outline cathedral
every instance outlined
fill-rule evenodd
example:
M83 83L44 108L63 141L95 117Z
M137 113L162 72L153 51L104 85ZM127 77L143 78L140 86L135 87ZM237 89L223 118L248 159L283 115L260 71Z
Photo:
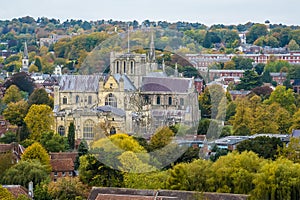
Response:
M179 77L178 72L176 67L173 75L169 76L165 73L165 64L159 67L156 61L153 37L150 43L150 51L146 54L140 54L129 52L125 53L113 52L110 53L110 73L107 75L63 75L58 86L54 87L54 105L55 127L56 132L63 136L67 135L68 129L70 124L74 122L76 139L84 139L89 142L93 141L99 131L103 131L108 135L118 133L126 133L130 135L137 135L149 138L155 131L159 127L173 125L179 123L190 127L198 125L200 116L198 104L198 93L195 89L195 83L194 78L187 78Z

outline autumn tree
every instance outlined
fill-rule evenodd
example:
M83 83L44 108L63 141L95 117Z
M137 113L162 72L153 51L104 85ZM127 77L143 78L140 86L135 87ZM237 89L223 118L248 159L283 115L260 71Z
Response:
M15 85L11 85L6 91L4 96L3 99L3 100L6 104L11 103L15 103L21 100L22 98L22 94L20 92L19 88Z
M25 150L22 156L22 160L27 161L38 160L49 173L51 171L50 158L47 152L43 147L42 145L37 142L35 142Z
M14 200L15 199L13 195L8 191L8 189L2 187L4 186L0 185L0 199L7 200Z
M286 145L278 149L279 154L278 157L286 158L294 162L295 163L300 163L300 138L291 137L289 142L288 145Z
M52 109L47 105L32 105L29 110L24 120L26 124L30 131L30 138L34 140L38 141L41 139L41 135L42 133L50 131L54 121Z
M151 137L149 147L150 145L150 149L154 150L162 148L169 144L172 140L173 135L174 137L174 132L172 131L167 127L162 127Z
M73 178L67 177L63 178L59 178L57 182L51 182L48 186L48 191L50 196L54 199L80 199L78 198L86 199L88 196L89 188L80 181L78 177Z
M24 123L24 119L27 113L28 109L28 105L26 101L22 100L17 102L12 102L8 104L6 109L4 110L3 115L7 121L8 120L11 124L15 125L20 126Z
M284 158L280 158L273 162L265 162L261 168L259 169L257 174L253 180L255 187L251 193L251 199L266 199L270 200L283 199L298 199L300 192L299 186L300 182L300 174L299 169L300 165L298 163L296 164L289 160Z
M19 89L28 93L29 94L31 94L33 91L35 87L34 80L25 72L19 72L14 74L5 81L4 85L7 89L8 88L12 85L16 85Z
M268 34L268 31L266 25L262 24L256 24L254 25L250 28L248 33L246 35L247 43L251 43L251 44L257 39L262 36L264 36Z
M236 135L249 135L251 131L249 127L249 123L250 124L252 119L251 114L251 110L249 107L249 103L246 98L244 98L237 101L236 114L231 118L230 122L233 126L233 134Z

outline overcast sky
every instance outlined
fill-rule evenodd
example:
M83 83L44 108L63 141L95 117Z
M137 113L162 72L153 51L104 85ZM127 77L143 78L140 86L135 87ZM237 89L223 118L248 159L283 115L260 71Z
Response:
M146 19L153 21L165 20L171 22L181 21L198 22L208 25L215 24L235 24L251 22L263 23L267 19L273 24L300 25L300 16L299 14L300 0L104 0L13 0L2 0L0 8L0 19L11 19L29 15L35 18L43 16L50 18L54 18L62 20L71 19L96 20L101 19L109 19L126 21L135 19L141 22Z

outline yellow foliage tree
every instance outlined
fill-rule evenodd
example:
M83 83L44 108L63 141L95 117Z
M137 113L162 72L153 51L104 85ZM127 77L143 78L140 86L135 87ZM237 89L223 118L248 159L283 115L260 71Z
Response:
M32 139L38 141L41 139L41 134L42 134L51 130L51 128L54 123L54 119L53 115L52 110L48 105L37 105L33 104L30 108L24 120L26 124L30 131L30 139Z
M22 160L28 161L32 160L36 160L40 161L41 164L44 165L48 172L51 172L50 158L47 152L40 143L36 142L35 142L25 150L22 156Z
M19 89L16 85L11 85L6 91L4 97L3 96L3 101L7 104L13 102L15 103L16 102L20 101L22 98L22 96Z

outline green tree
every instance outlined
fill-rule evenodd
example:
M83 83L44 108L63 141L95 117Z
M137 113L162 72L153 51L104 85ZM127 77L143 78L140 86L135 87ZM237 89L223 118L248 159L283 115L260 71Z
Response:
M253 42L257 39L262 36L266 36L268 33L268 31L266 25L262 24L256 24L254 25L250 28L248 33L246 34L247 42L248 43L253 44Z
M32 105L29 110L24 120L27 126L30 131L30 138L34 140L38 141L42 138L41 137L42 134L51 130L51 126L53 125L54 121L52 109L47 105Z
M291 137L290 142L289 141L288 145L284 145L283 147L279 148L278 153L278 157L286 158L294 162L295 163L300 163L300 138Z
M4 174L6 170L7 170L15 164L16 164L16 163L13 156L14 156L11 152L7 152L5 153L1 153L0 156L0 172L1 170L0 176L0 180L2 180Z
M13 142L17 142L17 138L15 133L11 132L6 132L0 139L0 143L11 144Z
M19 88L15 85L11 85L6 91L4 97L3 96L3 101L7 104L12 103L10 102L15 103L21 100L22 98L22 94L20 92Z
M40 105L47 105L53 108L53 99L49 97L49 95L45 90L44 88L38 88L33 91L33 93L29 96L28 103L28 104L30 108L33 104Z
M38 160L43 166L45 170L50 173L51 171L50 158L47 152L43 147L42 145L37 142L35 142L25 150L22 156L22 160L25 161L27 161Z
M273 160L277 157L278 149L283 147L283 143L279 138L264 136L259 136L261 137L256 137L252 139L243 141L239 144L237 145L237 149L240 153L246 151L252 151L262 157L266 159L273 159Z
M271 93L270 98L264 101L267 104L277 103L282 107L292 114L294 113L296 109L294 93L293 92L291 89L286 90L286 87L284 86L277 86L273 92Z
M86 141L85 140L81 140L78 148L78 154L75 161L75 169L77 170L79 168L80 164L80 157L84 155L87 155L88 153L88 146Z
M2 180L4 184L10 184L21 185L25 187L28 187L28 183L33 180L34 185L35 185L48 178L49 176L49 172L45 167L45 166L41 164L38 160L32 160L28 161L22 160L10 168L6 171Z
M60 134L56 134L52 131L50 131L42 134L40 142L42 146L46 149L47 152L63 152L68 150L69 148L67 141L67 138L65 138L59 135Z
M75 147L75 127L73 122L71 122L68 129L68 142L70 149L74 149Z
M41 58L38 56L35 58L34 65L38 67L38 71L41 71L43 67L42 65Z
M233 126L233 134L236 135L249 135L251 130L250 131L249 124L251 123L252 119L251 110L249 107L249 103L247 99L245 98L244 98L237 101L236 114L231 118L230 122Z
M242 89L246 90L250 90L254 88L262 85L262 81L260 76L255 72L251 70L246 70L248 71L245 71L244 75L241 79L241 81L236 87L237 90L241 90Z

